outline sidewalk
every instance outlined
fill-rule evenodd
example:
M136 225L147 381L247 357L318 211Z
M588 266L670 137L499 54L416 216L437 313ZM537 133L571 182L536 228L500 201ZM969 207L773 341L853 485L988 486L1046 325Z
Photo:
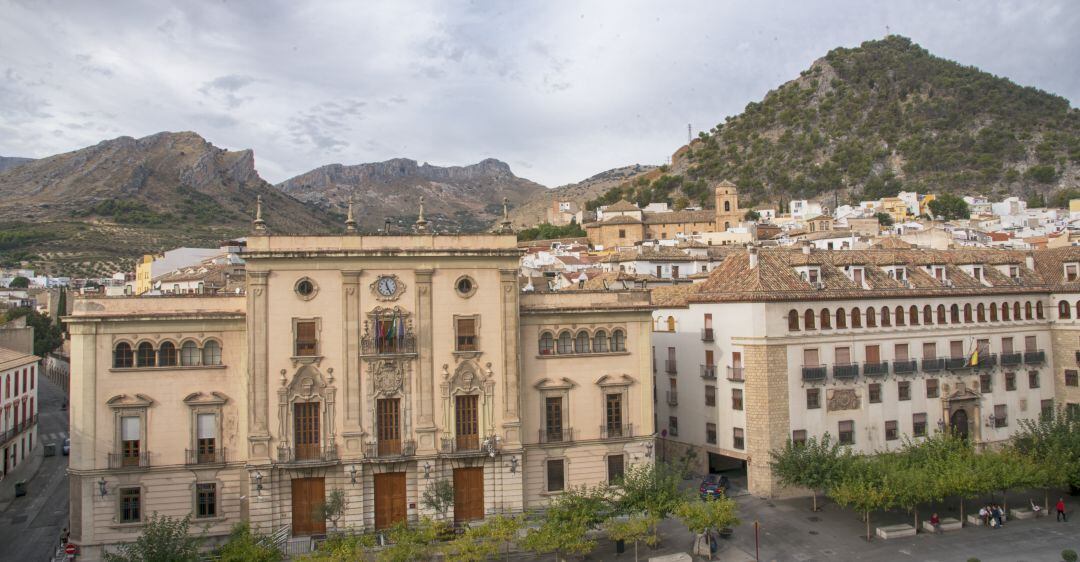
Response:
M15 499L15 483L22 480L26 481L29 487L43 463L44 447L39 440L35 439L34 447L28 460L21 462L0 481L0 513L4 512Z

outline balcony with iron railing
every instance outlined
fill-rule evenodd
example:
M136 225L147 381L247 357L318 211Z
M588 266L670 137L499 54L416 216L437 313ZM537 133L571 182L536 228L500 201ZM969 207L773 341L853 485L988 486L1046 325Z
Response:
M620 424L606 424L600 427L601 435L601 439L626 438L633 437L633 428L632 424L618 425Z
M918 360L910 359L908 360L897 360L893 362L893 370L894 374L901 375L912 374L916 372L918 368Z
M1032 351L1025 351L1023 355L1024 364L1029 365L1034 365L1043 364L1045 361L1045 352L1041 350L1036 350Z
M199 450L185 449L185 464L190 465L205 465L222 464L226 463L226 452L225 448L210 450Z
M945 359L945 366L947 370L962 370L971 368L968 358L964 356L955 356L953 357L949 357Z
M864 363L862 368L863 376L870 377L886 376L889 372L889 366L888 362L882 361L883 362Z
M311 445L299 445L295 447L286 445L282 445L278 447L278 463L283 464L320 464L333 463L338 460L338 453L335 445L325 445L313 444Z
M715 380L717 376L716 369L716 365L700 364L700 372L702 379Z
M856 378L859 374L859 363L838 363L833 365L833 375L834 379L843 380L850 380Z
M714 333L713 328L703 328L701 331L701 340L704 342L714 342Z
M394 440L384 439L376 442L368 443L366 449L367 457L373 459L396 459L415 455L416 447L416 442L413 440Z
M573 442L573 432L572 428L550 428L548 429L542 429L538 430L538 441L542 444Z
M805 381L824 381L827 377L827 365L804 365L802 368L802 379Z
M984 353L986 354L980 352L977 357L977 362L975 367L980 368L988 368L993 367L997 365L998 355L991 353Z
M728 366L727 369L727 380L734 382L744 382L744 367L738 366Z
M667 404L674 407L678 405L678 392L674 390L666 391L666 396Z
M440 441L440 452L444 454L449 454L463 456L484 454L481 445L481 440L478 434L466 434L447 437L442 437Z
M1002 366L1005 367L1017 366L1022 363L1023 355L1018 352L1000 353L1000 361Z
M924 358L921 363L923 372L930 373L941 372L945 367L945 360L942 358Z
M673 374L677 374L677 364L676 360L669 359L665 361L665 369L666 373Z
M14 425L0 434L0 444L4 444L20 434L32 428L38 422L38 416L35 414L29 418Z
M361 355L366 356L395 355L415 355L417 346L416 338L412 333L408 333L403 336L395 338L378 338L369 336L361 339Z
M150 466L150 455L148 451L143 451L136 453L108 453L108 468L113 469L140 468L146 468Z

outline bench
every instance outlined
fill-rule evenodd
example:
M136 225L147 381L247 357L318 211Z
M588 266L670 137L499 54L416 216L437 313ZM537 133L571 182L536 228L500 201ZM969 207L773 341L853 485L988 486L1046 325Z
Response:
M876 528L876 532L877 536L883 539L890 539L897 538L912 537L916 535L916 529L912 526L908 524L897 524L899 525L894 525L879 527Z
M1038 514L1029 508L1015 508L1009 510L1011 517L1019 520L1036 518Z
M650 557L648 562L693 562L693 558L689 554L683 553L677 553L675 554L666 555L655 557Z
M969 525L974 526L982 526L984 522L982 518L977 514L970 514L965 517Z
M943 532L959 530L963 527L960 521L954 518L944 518L940 520L940 530ZM936 532L933 526L928 520L924 520L922 523L923 531L931 533Z

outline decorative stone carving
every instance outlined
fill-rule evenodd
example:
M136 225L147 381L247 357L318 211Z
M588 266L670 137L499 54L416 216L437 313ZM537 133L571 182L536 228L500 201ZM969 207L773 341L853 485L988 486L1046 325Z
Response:
M406 287L405 283L400 280L397 275L391 274L385 274L377 277L369 286L372 294L378 301L389 302L398 300L405 291ZM383 282L383 291L380 290L380 282Z
M373 389L376 394L394 394L402 391L404 380L404 365L402 362L393 360L376 361L372 364L373 378L374 384Z
M860 398L858 392L854 389L832 389L827 391L827 407L828 411L854 410L860 408Z

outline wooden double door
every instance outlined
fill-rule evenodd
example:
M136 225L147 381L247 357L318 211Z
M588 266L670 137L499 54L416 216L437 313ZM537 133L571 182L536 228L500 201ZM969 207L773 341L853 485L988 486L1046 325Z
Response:
M473 467L471 468L458 468L453 471L454 499L454 516L455 522L462 522L483 519L484 515L484 480L482 467Z
M325 500L325 485L324 478L295 478L291 480L292 488L292 524L294 536L324 535L326 531L326 523L321 511L322 506Z
M375 529L384 529L392 526L398 522L407 520L407 496L406 473L401 472L374 474L374 489Z

